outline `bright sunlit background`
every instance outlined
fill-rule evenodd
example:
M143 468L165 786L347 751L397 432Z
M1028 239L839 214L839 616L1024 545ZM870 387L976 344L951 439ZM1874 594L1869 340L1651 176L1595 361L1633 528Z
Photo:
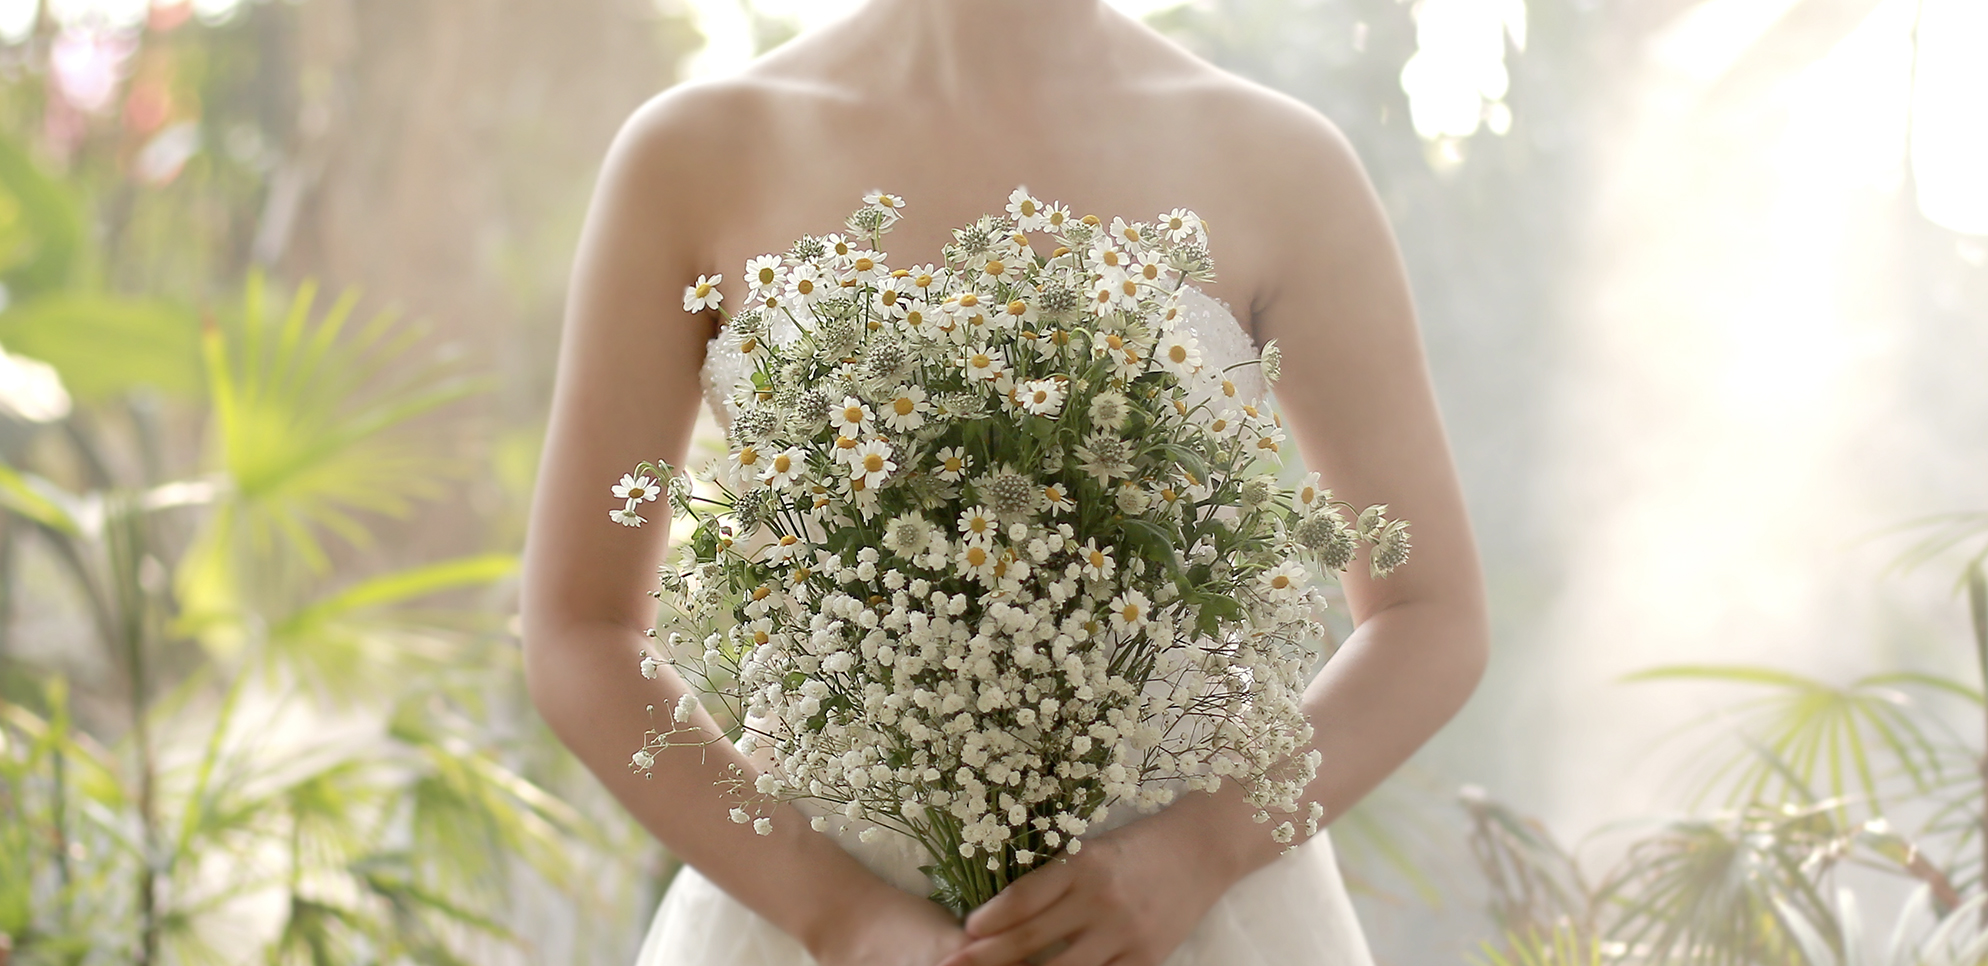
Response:
M535 469L571 252L602 150L630 109L669 84L721 76L860 5L854 0L0 0L0 808L0 930L37 964L36 937L79 936L119 963L201 943L227 963L361 921L410 950L433 937L477 962L624 962L673 864L617 812L529 712L518 681L513 566ZM1981 676L1958 583L1988 509L1988 2L1954 0L1110 0L1203 58L1318 107L1359 149L1408 259L1433 372L1484 553L1495 627L1494 666L1462 718L1334 834L1382 963L1455 963L1503 925L1464 839L1492 801L1566 844L1597 830L1591 873L1655 816L1712 814L1723 798L1693 799L1707 761L1760 738L1756 684L1623 680L1658 665L1752 665L1834 686L1889 673L1858 696L1937 732L1949 766L1887 810L1843 788L1846 836L1905 828L1956 890L1983 894L1977 815ZM298 319L274 352L313 330L357 354L313 390L249 348L247 317ZM1916 878L1858 870L1865 943L1881 941ZM332 324L347 285L356 319L405 308L410 326ZM436 395L407 400L363 377L376 362ZM423 413L375 448L368 419ZM1958 681L1940 704L1898 673Z

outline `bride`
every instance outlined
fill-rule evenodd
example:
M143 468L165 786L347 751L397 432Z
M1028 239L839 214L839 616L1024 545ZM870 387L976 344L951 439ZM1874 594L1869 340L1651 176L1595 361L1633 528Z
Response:
M1392 771L1458 710L1483 671L1487 632L1477 559L1425 367L1402 266L1373 192L1347 143L1326 120L1302 105L1213 68L1097 0L873 0L849 17L789 43L733 78L676 87L637 110L610 148L576 258L552 413L528 542L522 601L529 686L543 717L643 825L687 864L665 899L642 955L642 966L998 966L1030 960L1065 966L1370 964L1324 834L1284 855L1234 790L1188 794L1154 816L1117 815L1076 854L1037 869L961 922L925 897L916 858L886 839L874 847L813 830L798 814L776 815L768 836L733 822L720 784L732 767L753 767L728 744L663 752L645 782L626 765L657 708L672 707L686 686L666 669L654 682L635 672L666 530L626 531L601 513L605 483L642 458L684 463L707 377L723 363L706 355L716 320L682 314L681 291L700 274L726 273L727 305L744 301L737 267L750 257L839 224L854 200L879 186L911 200L891 244L900 258L935 261L950 228L996 208L1017 183L1082 212L1136 216L1187 206L1207 219L1221 280L1205 287L1188 322L1220 362L1239 361L1272 337L1285 349L1277 400L1303 458L1342 498L1360 505L1386 498L1416 529L1415 563L1379 583L1354 570L1343 582L1357 628L1306 691L1323 765L1307 794L1336 818Z

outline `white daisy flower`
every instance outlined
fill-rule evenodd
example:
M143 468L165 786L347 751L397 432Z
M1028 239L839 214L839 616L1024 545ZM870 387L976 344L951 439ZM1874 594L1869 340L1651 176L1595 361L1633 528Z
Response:
M645 474L639 477L632 474L624 474L619 483L612 486L612 493L616 498L630 501L630 507L638 503L656 500L662 491L654 479Z
M1176 208L1156 219L1158 229L1166 234L1169 240L1176 242L1204 240L1204 228L1202 220L1193 211L1182 208Z
M989 258L973 273L975 280L990 286L1006 281L1011 282L1020 277L1023 265L1019 259Z
M1141 256L1132 268L1130 274L1140 281L1152 285L1164 284L1172 279L1175 270L1165 263L1164 256L1156 251Z
M910 285L909 290L929 299L943 291L945 275L941 269L931 264L924 264L904 271L902 278Z
M1084 577L1097 580L1109 580L1116 572L1116 563L1109 550L1097 547L1094 539L1088 539L1076 554Z
M988 382L997 379L1006 373L1006 359L1001 349L982 346L973 349L966 353L962 361L962 366L969 380Z
M841 266L847 266L859 250L854 242L840 233L831 233L824 236L822 240L827 250L827 258L834 264Z
M905 294L903 289L908 287L901 279L894 277L884 277L875 282L875 304L879 312L889 318L903 319L912 304L912 299Z
M695 284L686 287L683 302L684 311L693 313L718 308L723 299L723 293L717 290L717 286L723 279L722 274L708 276L700 274Z
M1052 378L1024 382L1019 387L1019 402L1022 409L1030 414L1051 417L1058 415L1063 405L1066 390L1062 381Z
M1299 485L1293 492L1294 508L1300 511L1308 510L1323 503L1330 502L1332 495L1329 490L1322 488L1320 473L1310 471L1301 481Z
M783 565L791 563L811 549L807 544L794 534L784 535L769 548L768 559L770 563Z
M1050 232L1060 234L1068 227L1072 220L1071 212L1066 205L1053 202L1044 207L1042 215L1044 229Z
M824 276L819 266L812 263L802 263L789 273L787 283L787 295L793 301L802 305L811 305L828 295L835 287L834 282Z
M753 289L754 295L762 295L775 291L781 287L781 280L783 260L779 255L765 254L749 260L745 266L744 276Z
M852 480L862 482L865 488L873 488L880 485L898 466L892 459L892 447L880 438L858 444L848 462L852 471Z
M1044 205L1028 193L1025 187L1017 187L1009 197L1006 209L1019 231L1034 231L1047 226L1047 211Z
M1133 259L1126 253L1120 250L1106 238L1100 238L1094 243L1090 252L1090 258L1095 270L1116 269L1122 272L1129 272L1133 265Z
M921 387L914 385L901 386L882 405L882 420L887 428L897 431L909 431L919 429L926 421L926 414L932 410L926 391Z
M1292 560L1287 560L1257 577L1257 589L1260 594L1276 603L1290 603L1296 600L1307 586L1309 575L1303 566Z
M872 190L863 196L863 203L897 212L901 211L907 204L901 196L877 190Z
M1051 512L1059 514L1073 511L1077 507L1075 502L1061 483L1049 484L1044 489L1044 502Z
M1005 329L1027 328L1037 321L1040 314L1039 307L1034 299L1026 298L1015 298L1005 305L998 314L1000 326Z
M1152 240L1147 236L1148 226L1136 223L1128 223L1121 217L1114 217L1109 230L1109 237L1116 243L1132 250L1142 250L1150 246Z
M1137 590L1128 589L1111 600L1108 605L1111 623L1114 630L1127 635L1135 633L1144 627L1150 615L1150 601L1144 594Z
M1184 379L1200 369L1202 362L1197 339L1190 333L1178 330L1164 337L1155 349L1155 357L1162 367Z
M762 453L756 446L744 445L735 450L727 456L734 480L743 480L755 478L765 471L767 461Z
M956 482L963 478L972 469L971 460L962 446L941 448L936 455L934 476L945 482Z
M871 409L855 396L846 396L840 405L832 408L830 414L830 425L843 437L856 437L868 431L871 426L874 415Z
M890 271L883 261L883 256L878 252L863 250L853 252L847 263L847 275L861 282L873 282L888 275Z
M990 543L999 532L998 520L991 509L983 506L977 506L964 511L959 520L959 528L965 541L976 543Z
M796 447L774 454L764 461L764 469L760 480L769 486L784 489L800 481L804 476L806 469L805 450Z
M610 511L610 519L614 522L621 524L627 527L640 527L646 519L634 511L635 503L631 501L623 507Z
M963 545L956 559L963 577L987 582L994 579L1001 557L990 544L974 542Z
M913 298L898 297L894 301L903 308L898 314L905 332L916 338L929 340L937 336L939 331L936 316L927 302Z

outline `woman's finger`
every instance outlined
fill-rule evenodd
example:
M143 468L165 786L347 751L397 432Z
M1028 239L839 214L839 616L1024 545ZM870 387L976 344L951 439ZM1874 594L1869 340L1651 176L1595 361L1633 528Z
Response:
M970 915L964 925L968 935L975 938L994 935L1036 915L1053 904L1068 891L1072 878L1070 867L1063 863L1053 863L1022 876Z
M1078 935L1067 949L1044 962L1041 966L1104 966L1120 956L1123 944L1120 938L1106 930L1090 929Z
M1068 899L1052 904L1038 913L1000 932L972 940L966 947L944 962L940 966L1010 966L1077 934L1087 925L1094 911Z

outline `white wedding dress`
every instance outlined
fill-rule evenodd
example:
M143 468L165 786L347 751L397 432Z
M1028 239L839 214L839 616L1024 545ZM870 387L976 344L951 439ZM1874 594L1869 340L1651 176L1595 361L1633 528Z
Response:
M1343 883L1326 831L1230 887L1163 966L1372 966L1372 959ZM692 869L686 866L677 874L662 901L637 958L637 966L814 966L814 961L797 942ZM1226 305L1189 286L1181 296L1185 326L1199 340L1204 362L1219 369L1256 357L1253 341ZM917 868L926 861L915 841L887 830L872 843L861 843L854 823L835 836L843 847L881 878L917 896L928 895L931 885ZM750 366L730 340L713 339L702 372L706 400L720 424L729 424L726 396ZM1253 366L1233 375L1240 397L1261 399L1265 389ZM1115 827L1139 818L1138 812L1122 807L1112 809L1102 826ZM799 806L810 815L817 813L804 802Z

